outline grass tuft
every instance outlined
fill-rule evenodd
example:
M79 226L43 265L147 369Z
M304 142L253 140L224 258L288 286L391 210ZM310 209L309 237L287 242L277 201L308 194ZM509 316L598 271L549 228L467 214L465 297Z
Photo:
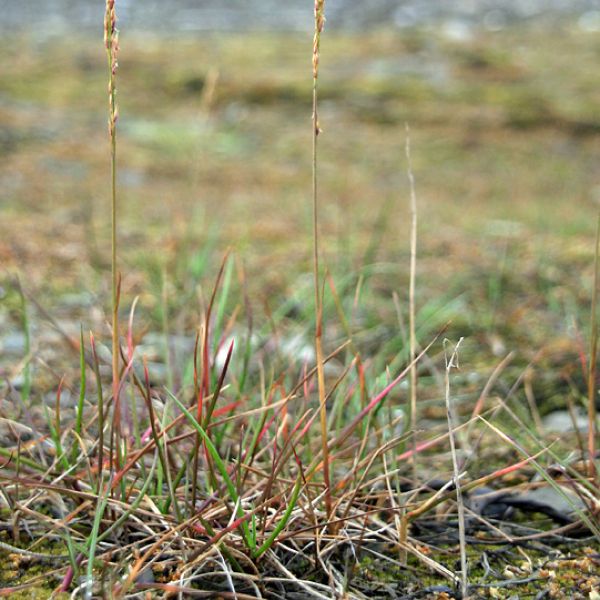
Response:
M327 36L338 56L320 65L325 0L315 0L311 91L274 66L272 83L251 83L213 65L205 75L184 64L155 85L151 102L155 121L119 124L119 158L129 165L117 178L117 60L120 56L115 0L107 0L103 32L109 72L110 209L102 214L110 240L111 349L103 344L104 333L90 333L52 316L20 280L6 293L22 339L20 360L6 372L6 402L0 406L0 559L0 595L109 597L340 598L413 598L435 593L448 597L529 593L532 581L541 593L556 597L557 562L579 560L579 574L559 582L569 597L597 588L599 528L596 401L598 242L593 277L589 358L578 340L578 370L562 369L572 406L587 404L587 442L565 435L554 439L544 431L539 387L533 373L543 372L544 349L524 357L504 347L512 338L503 316L527 284L553 287L554 270L520 279L515 275L521 233L515 217L492 222L478 269L500 264L500 272L475 277L476 312L459 284L432 292L438 271L420 249L419 289L416 285L417 222L420 248L432 234L417 208L413 164L422 172L424 139L413 158L406 127L410 231L406 292L397 286L403 260L395 234L395 180L377 207L357 216L368 236L349 229L337 232L339 257L332 261L332 220L352 220L344 194L356 187L371 198L388 188L371 183L388 157L369 127L376 121L390 128L405 121L398 106L451 128L435 99L435 82L391 82L379 76L402 53L424 53L430 41L417 35L401 41L382 32L377 42L390 55L381 63L356 70L360 94L336 80L332 67L354 78L357 42ZM293 108L312 99L311 143L290 152L284 127L271 152L289 166L289 178L312 183L312 216L299 217L290 209L283 227L268 218L282 206L251 205L244 193L236 199L236 217L222 213L218 195L210 207L223 222L215 229L197 206L194 220L173 205L171 245L160 246L160 261L136 256L131 213L151 230L153 218L164 227L163 202L120 205L120 186L135 178L135 161L158 173L166 189L178 189L183 176L173 165L193 148L203 150L214 180L247 187L244 160L251 161L258 179L272 166L245 153L254 133L222 124L251 105L264 119L281 109L291 121ZM440 43L477 92L478 106L461 103L448 91L444 110L453 111L463 135L461 161L497 127L526 128L533 137L560 112L563 124L575 122L556 99L548 98L542 115L514 100L540 96L524 83L526 66L513 64L507 52L458 47L448 40ZM335 135L321 137L320 114L331 116L332 129L352 124L366 132L374 154L367 178L347 166L354 147ZM155 54L145 40L154 65L150 71L124 48L122 90L162 68L165 45ZM160 103L182 91L199 94L201 118L191 126L186 111L165 116ZM262 38L253 52L232 46L210 48L233 53L246 69L270 56ZM49 323L65 358L57 369L35 338ZM473 333L458 343L469 367L456 372L458 345L450 352L439 341L451 328ZM448 150L436 137L438 176L456 192ZM242 243L213 265L223 231L236 228ZM304 237L289 234L311 220L313 257L303 259ZM108 268L99 258L110 249L86 238L93 269ZM255 264L244 265L244 246L257 231ZM218 170L211 161L217 153L236 159L235 168ZM441 259L446 268L453 246L440 229ZM484 344L496 347L498 357L477 364ZM295 261L270 251L284 242L294 249ZM119 325L119 306L130 306L127 331ZM263 287L265 321L261 321L255 294ZM348 101L348 112L331 111L326 102ZM80 78L98 82L81 57ZM127 282L119 274L123 248L127 248ZM340 202L330 201L332 179L340 184ZM197 191L201 167L197 165L188 189ZM474 175L473 185L497 194ZM397 172L398 144L389 162ZM565 291L553 296L558 313ZM280 186L286 207L296 205ZM13 76L10 94L22 94ZM293 60L284 47L274 54ZM148 278L159 293L147 293ZM418 208L427 212L427 193ZM587 398L577 386L587 382Z

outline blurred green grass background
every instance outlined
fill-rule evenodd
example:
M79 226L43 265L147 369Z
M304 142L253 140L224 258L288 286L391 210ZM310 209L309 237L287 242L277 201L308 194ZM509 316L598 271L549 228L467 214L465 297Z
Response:
M328 33L322 41L320 168L323 259L338 283L356 272L370 280L361 300L368 315L368 351L391 363L399 348L385 343L399 327L392 295L396 291L403 311L408 291L409 199L405 145L408 122L419 209L419 248L417 288L421 342L446 320L451 319L450 337L466 336L464 370L485 376L510 349L518 353L516 377L530 361L536 362L536 394L547 406L564 405L565 394L585 393L578 355L585 349L592 282L595 220L600 196L600 88L598 74L600 38L567 25L549 28L531 24L457 40L435 30ZM239 264L244 266L250 299L265 315L291 297L302 303L310 269L311 36L275 33L161 37L122 34L118 79L121 270L125 299L140 293L150 328L160 312L162 273L168 273L170 313L178 330L197 326L195 288L203 282L209 287L226 247L233 247ZM2 205L0 232L5 324L18 323L18 307L8 279L17 270L29 290L45 307L74 322L90 322L90 307L80 298L87 293L94 306L108 306L110 231L105 57L101 40L72 36L40 42L24 34L0 41L0 173ZM346 290L349 306L354 302L354 288ZM464 380L480 389L481 379Z

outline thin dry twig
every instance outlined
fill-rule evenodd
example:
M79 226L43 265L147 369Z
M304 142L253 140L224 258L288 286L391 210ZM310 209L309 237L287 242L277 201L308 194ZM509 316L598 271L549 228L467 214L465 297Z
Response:
M454 482L456 490L458 513L458 523L461 564L461 587L462 597L466 599L468 596L468 569L466 549L465 514L465 510L461 488L459 468L459 463L456 451L454 430L455 426L454 424L455 420L450 395L450 373L452 369L459 367L458 358L458 351L464 338L460 338L449 356L446 352L447 340L444 340L446 373L445 382L445 397L448 427L450 434L449 438L453 467Z
M410 145L410 130L407 122L406 127L406 144L405 149L407 164L407 172L410 189L410 268L409 291L409 348L411 365L410 372L410 404L411 426L413 434L413 450L417 449L417 392L418 378L417 365L414 361L417 354L416 323L416 312L415 299L416 277L417 239L417 201L414 176L412 168ZM417 482L417 455L416 450L411 457L413 469L413 479Z

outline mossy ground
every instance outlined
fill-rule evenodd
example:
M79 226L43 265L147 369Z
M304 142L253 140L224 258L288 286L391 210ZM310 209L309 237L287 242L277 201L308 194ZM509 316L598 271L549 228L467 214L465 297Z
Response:
M64 569L55 573L56 569L63 566L60 561L50 564L35 558L0 548L0 589L6 591L10 589L10 597L20 600L25 599L65 598L69 597L68 594L56 594L55 592L61 581L61 571L64 577ZM63 554L66 548L60 543L48 541L35 546L35 551L45 554ZM14 545L14 540L2 535L2 541Z
M469 546L468 557L471 598L521 599L545 597L561 600L586 600L595 598L600 589L600 561L597 550L582 543L576 547L559 544L544 548L542 544L502 545L476 542ZM398 549L378 547L375 555L363 549L353 561L346 555L344 567L347 577L353 588L367 594L372 598L425 598L441 600L455 597L457 586L433 570L424 566L421 559L409 555L406 567L399 566ZM46 564L19 555L0 551L0 589L16 588L11 594L11 598L23 599L68 598L69 594L55 593L61 576L51 577ZM458 545L441 545L435 548L417 544L417 549L431 559L454 572L460 570ZM153 569L156 582L170 583L171 576L160 567ZM43 552L62 552L62 547L46 545ZM298 565L300 572L306 577L306 572Z
M531 548L518 549L509 545L501 546L472 547L468 553L470 572L471 598L521 599L545 597L564 600L577 598L581 600L593 598L600 588L598 552L591 548L584 548L574 553L567 548L556 548L550 552ZM424 569L422 563L416 559L409 560L409 569L391 566L389 562L379 559L364 558L356 569L356 576L365 580L365 590L371 588L370 597L393 598L397 589L398 596L425 598L441 600L454 597L455 586L435 573ZM437 562L454 570L459 562L458 547L454 546L427 552L428 556ZM490 569L502 573L500 578L491 573Z

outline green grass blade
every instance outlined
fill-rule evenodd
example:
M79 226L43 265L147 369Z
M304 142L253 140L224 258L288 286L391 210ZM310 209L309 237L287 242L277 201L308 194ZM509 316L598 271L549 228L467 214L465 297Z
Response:
M104 497L98 495L98 503L92 528L89 539L88 562L87 564L86 579L84 584L83 597L87 600L92 598L93 584L93 575L94 559L97 545L99 541L99 530L100 524L108 503L110 486L109 484L106 488ZM102 489L103 480L103 476L99 483L99 489Z
M227 471L227 468L211 439L187 408L168 390L166 390L168 394L175 402L202 439L217 469L223 478L228 492L233 502L238 506L237 513L237 518L241 518L245 515L241 505L240 498L236 488ZM241 523L242 535L247 546L250 550L254 550L255 544L252 543L252 536L247 522L245 520Z
M83 328L81 325L80 330L80 390L76 413L76 421L74 431L81 438L83 418L83 409L86 391L86 365L83 334ZM71 452L70 463L72 464L76 461L78 450L77 444L74 444Z
M299 475L293 490L292 495L287 505L287 507L282 517L265 542L257 549L253 553L253 558L258 558L268 550L273 544L279 534L287 524L296 505L302 486L302 476Z

